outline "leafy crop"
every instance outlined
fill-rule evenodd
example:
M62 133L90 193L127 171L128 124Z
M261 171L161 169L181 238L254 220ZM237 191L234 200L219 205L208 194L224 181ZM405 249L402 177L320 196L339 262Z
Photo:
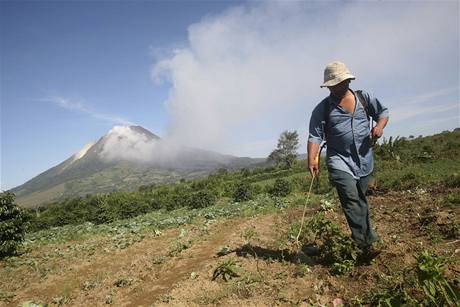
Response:
M418 284L423 291L425 297L422 301L423 304L438 306L452 305L460 303L460 296L458 290L447 280L444 274L446 259L428 251L424 251L416 257L417 263L415 269Z
M438 256L432 252L425 250L415 256L416 262L414 266L406 271L402 280L395 279L387 288L379 291L371 297L371 304L381 306L399 306L403 305L418 306L459 306L460 298L460 290L456 284L445 276L445 267L447 262L446 258Z
M114 286L119 287L123 287L128 286L132 284L133 280L132 278L124 277L120 277L122 278L118 278L113 284Z
M319 212L305 222L305 226L299 238L302 243L307 244L317 241L319 244L319 258L324 264L329 265L332 273L340 275L348 273L353 269L359 254L359 250L353 241L341 231L338 225L330 220L326 219L323 212ZM295 239L299 229L300 225L294 222L289 231L289 236L291 240Z
M187 249L191 246L193 242L190 240L176 240L172 245L168 253L169 256L176 256L182 252L183 251Z
M214 271L212 279L213 281L217 279L220 275L222 277L224 281L229 281L231 278L240 276L241 268L236 265L236 263L235 259L231 258L229 258L229 259L218 265L218 266Z
M251 242L251 240L252 240L258 237L258 233L256 231L254 226L252 226L245 229L242 235L245 241L245 247L249 248L251 251L253 255L256 260L256 267L258 272L260 273L259 266L259 261L258 256Z

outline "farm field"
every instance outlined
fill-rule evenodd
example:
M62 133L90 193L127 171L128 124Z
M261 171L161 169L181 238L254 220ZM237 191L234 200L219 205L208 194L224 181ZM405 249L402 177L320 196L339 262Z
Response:
M98 223L87 221L56 226L53 219L35 220L36 229L28 233L19 254L0 260L0 305L9 306L41 304L52 306L188 306L219 305L260 306L334 306L347 305L396 306L401 305L458 306L460 281L460 222L459 132L396 143L389 142L376 149L377 161L376 179L368 193L374 225L382 240L378 244L381 253L372 260L364 259L348 238L349 231L335 192L327 184L326 175L322 176L321 188L317 189L307 205L306 222L300 237L300 245L295 240L307 195L309 179L301 162L291 171L272 169L244 176L257 189L251 197L237 201L224 191L213 204L193 207L161 208L127 218ZM275 188L279 178L291 183L287 195L278 195ZM239 180L239 174L223 174L224 185ZM158 187L150 187L141 192L150 197ZM430 149L427 145L438 143Z

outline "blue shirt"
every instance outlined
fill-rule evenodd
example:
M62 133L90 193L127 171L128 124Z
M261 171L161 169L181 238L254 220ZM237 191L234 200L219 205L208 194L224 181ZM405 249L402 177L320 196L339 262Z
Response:
M321 101L315 108L312 113L309 126L309 142L320 144L327 135L327 164L328 168L341 170L347 172L357 179L369 175L373 170L373 163L372 142L370 134L370 124L363 106L355 95L355 110L352 114L339 105L339 101L330 96ZM367 114L375 121L389 116L388 109L381 104L379 100L368 93L362 92L367 104ZM330 110L328 128L325 135L326 125L325 118L327 110L326 104L330 104L329 111Z

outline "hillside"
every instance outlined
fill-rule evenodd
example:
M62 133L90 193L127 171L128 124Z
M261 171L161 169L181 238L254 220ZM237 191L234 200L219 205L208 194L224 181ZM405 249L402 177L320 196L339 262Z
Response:
M133 191L143 185L155 183L171 183L184 179L193 179L202 177L219 168L232 168L251 167L264 162L264 159L256 159L237 157L194 148L189 148L173 145L163 140L143 127L137 126L116 126L96 142L85 145L80 151L56 166L38 175L22 185L9 190L16 194L18 203L25 207L35 207L42 204L60 200L71 197L82 196L89 194L104 193L115 191Z
M460 130L422 138L389 140L375 148L377 159L376 179L371 186L369 198L374 224L383 240L378 243L383 252L370 262L360 257L348 238L349 232L336 195L327 182L327 174L321 175L321 182L307 206L306 223L298 245L295 241L310 181L304 162L298 162L293 169L268 168L217 173L204 179L182 182L171 185L149 185L136 192L79 198L56 204L41 212L39 217L31 217L32 228L26 239L23 254L0 261L0 301L7 306L16 306L27 301L57 305L174 306L217 306L222 305L255 306L279 305L284 306L337 306L344 305L387 306L457 306L460 299L460 197ZM186 199L185 195L200 196Z

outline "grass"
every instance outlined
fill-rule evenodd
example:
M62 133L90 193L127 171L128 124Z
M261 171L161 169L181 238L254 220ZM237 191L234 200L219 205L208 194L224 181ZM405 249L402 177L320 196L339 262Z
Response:
M431 187L445 180L449 180L453 173L460 173L460 162L456 159L445 159L441 160L435 160L428 163L398 163L386 161L377 161L374 177L378 187L386 189L401 190L412 189L418 187Z

